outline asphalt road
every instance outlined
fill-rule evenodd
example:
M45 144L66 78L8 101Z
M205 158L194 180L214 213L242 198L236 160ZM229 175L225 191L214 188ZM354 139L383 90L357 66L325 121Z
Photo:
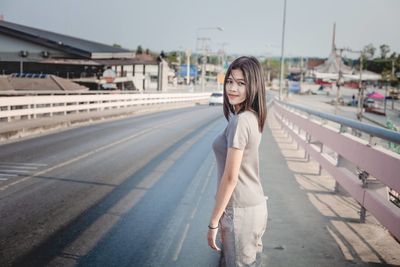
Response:
M219 256L207 247L205 236L215 193L216 168L211 144L217 134L221 132L226 124L221 107L196 106L177 110L172 110L78 128L36 138L0 146L0 266L216 266Z

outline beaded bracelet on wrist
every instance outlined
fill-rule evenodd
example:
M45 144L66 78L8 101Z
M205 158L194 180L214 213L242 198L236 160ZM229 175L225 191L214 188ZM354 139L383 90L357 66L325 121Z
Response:
M215 227L213 227L209 225L208 224L208 228L212 230L220 228L219 227L219 225Z

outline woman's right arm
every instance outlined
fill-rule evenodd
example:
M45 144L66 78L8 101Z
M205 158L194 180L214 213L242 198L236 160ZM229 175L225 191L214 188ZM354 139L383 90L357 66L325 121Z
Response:
M219 251L220 249L216 244L216 236L218 231L218 227L219 221L231 197L238 180L239 171L241 163L243 156L243 150L235 148L229 148L227 154L224 172L222 177L218 191L216 196L216 200L209 226L216 229L209 229L207 238L209 246L215 250Z

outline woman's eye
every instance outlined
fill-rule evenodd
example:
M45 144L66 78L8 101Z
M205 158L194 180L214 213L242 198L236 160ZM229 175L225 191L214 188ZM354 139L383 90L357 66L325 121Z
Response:
M240 86L244 86L246 85L242 82L239 82L238 85Z

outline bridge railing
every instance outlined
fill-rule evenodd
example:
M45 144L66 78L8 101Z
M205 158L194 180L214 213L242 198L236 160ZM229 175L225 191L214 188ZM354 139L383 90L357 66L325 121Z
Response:
M0 121L9 121L21 119L32 119L40 117L47 117L85 112L99 111L103 110L125 108L136 106L195 101L203 100L209 98L210 93L183 93L179 94L169 93L162 93L158 94L114 94L72 95L68 94L64 95L52 95L18 96L0 97Z
M320 167L327 171L336 181L335 190L338 190L338 183L360 204L360 221L365 222L365 214L367 210L400 241L400 209L398 201L398 192L400 192L400 155L380 145L389 142L400 144L400 133L373 126L353 120L334 115L316 111L299 106L278 101L274 101L272 108L274 116L283 128L306 152L306 157L310 156L319 163ZM377 137L384 141L378 142Z

